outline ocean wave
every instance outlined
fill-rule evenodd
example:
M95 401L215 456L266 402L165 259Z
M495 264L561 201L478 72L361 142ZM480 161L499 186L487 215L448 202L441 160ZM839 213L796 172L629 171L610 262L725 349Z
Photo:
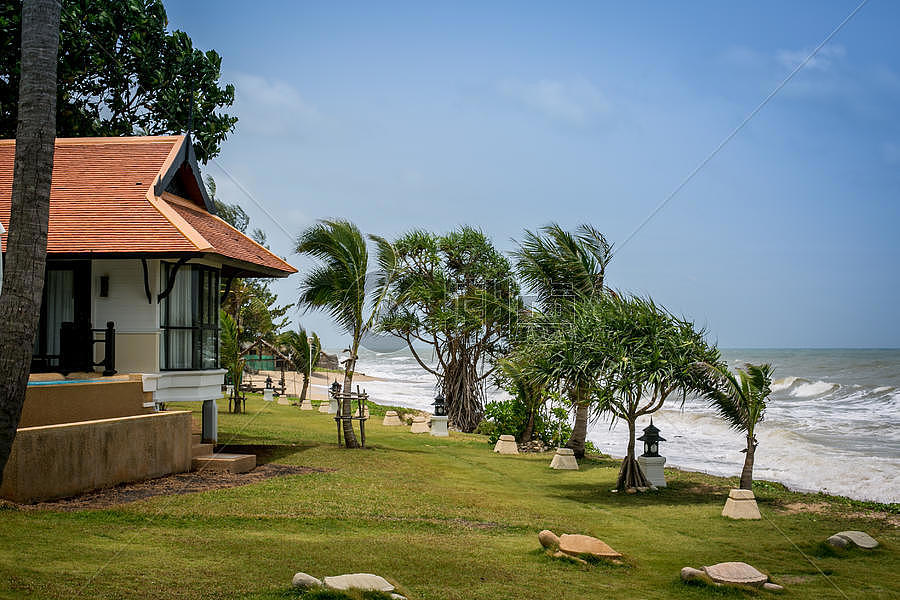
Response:
M799 398L805 398L817 396L832 392L840 388L840 384L823 381L817 381L813 382L810 382L799 385L791 391L791 396Z
M774 381L771 385L770 388L773 393L786 390L794 386L810 382L809 380L798 377L785 377Z

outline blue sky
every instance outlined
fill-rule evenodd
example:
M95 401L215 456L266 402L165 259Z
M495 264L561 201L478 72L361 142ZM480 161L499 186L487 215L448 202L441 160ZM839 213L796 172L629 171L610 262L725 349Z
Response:
M900 48L896 34L900 4L873 0L656 217L623 247L622 243L646 217L786 75L854 9L859 2L525 3L357 3L255 2L167 2L170 26L189 32L198 48L215 48L223 57L224 79L237 86L237 129L205 172L216 177L220 199L240 203L268 234L272 248L303 270L305 261L291 255L291 237L320 217L349 217L365 231L393 237L415 226L442 231L463 223L479 226L507 251L523 230L556 221L568 226L590 221L620 247L607 274L610 286L643 294L700 323L724 347L900 347L900 235L900 117ZM323 314L294 315L322 335L329 347L344 341ZM297 276L276 284L282 300L296 298ZM223 172L229 173L276 218L277 226Z

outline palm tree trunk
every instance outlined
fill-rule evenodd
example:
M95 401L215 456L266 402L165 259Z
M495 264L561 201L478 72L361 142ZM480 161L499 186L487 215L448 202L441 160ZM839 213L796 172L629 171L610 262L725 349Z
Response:
M740 489L752 490L752 486L753 478L752 474L753 468L756 443L755 437L748 435L747 442L746 455L740 479Z
M304 374L303 380L303 384L300 399L301 403L305 400L307 396L310 378L308 374Z
M23 3L21 25L21 69L10 221L8 225L5 283L0 300L0 481L11 451L25 398L33 346L39 319L45 272L50 192L55 144L57 87L56 81L60 10L60 0L27 0Z
M631 416L627 419L629 428L629 439L626 457L623 460L617 483L617 490L624 491L630 488L647 487L651 485L641 470L635 458L636 428L636 417Z
M359 338L355 335L351 350L351 355L345 364L345 370L343 390L345 396L341 404L340 412L342 417L342 428L346 448L355 448L359 447L353 426L353 422L350 418L352 415L352 403L349 395L352 391L352 381L356 363L359 344Z
M585 447L587 428L589 417L589 403L584 400L586 390L581 386L577 386L572 393L572 400L575 407L575 420L570 438L565 447L572 449L574 454L577 459L582 459L585 454Z
M535 414L536 410L533 408L529 413L528 419L519 440L520 443L524 443L532 441L533 437L534 429Z

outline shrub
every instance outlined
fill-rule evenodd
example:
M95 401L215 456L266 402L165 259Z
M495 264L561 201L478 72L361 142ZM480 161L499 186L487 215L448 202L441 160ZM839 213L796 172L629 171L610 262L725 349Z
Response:
M501 435L512 435L519 441L527 425L528 417L528 410L526 405L517 398L511 398L506 400L490 402L485 406L484 418L475 430L476 433L487 435L491 444L495 444ZM545 404L538 409L534 421L533 439L539 439L549 446L560 445L569 439L571 428L568 422L568 413L565 409L558 407L550 408Z

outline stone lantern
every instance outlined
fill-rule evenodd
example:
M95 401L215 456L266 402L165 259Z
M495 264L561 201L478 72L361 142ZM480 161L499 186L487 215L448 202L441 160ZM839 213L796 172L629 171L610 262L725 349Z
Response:
M433 415L431 421L431 435L438 437L448 437L448 418L446 414L446 410L445 397L440 392L435 398Z
M263 391L263 397L264 401L268 402L272 402L274 399L273 392L274 394L273 382L270 376L267 376L265 383L265 388Z
M660 487L666 487L666 483L663 468L667 459L659 454L659 442L667 440L659 435L660 430L654 426L651 417L651 421L648 427L643 430L643 435L637 439L644 442L644 454L638 457L637 461L645 476L653 486Z
M341 385L336 379L330 387L330 395L329 414L337 414L339 411L339 402L337 398L337 394L341 393L342 387Z

